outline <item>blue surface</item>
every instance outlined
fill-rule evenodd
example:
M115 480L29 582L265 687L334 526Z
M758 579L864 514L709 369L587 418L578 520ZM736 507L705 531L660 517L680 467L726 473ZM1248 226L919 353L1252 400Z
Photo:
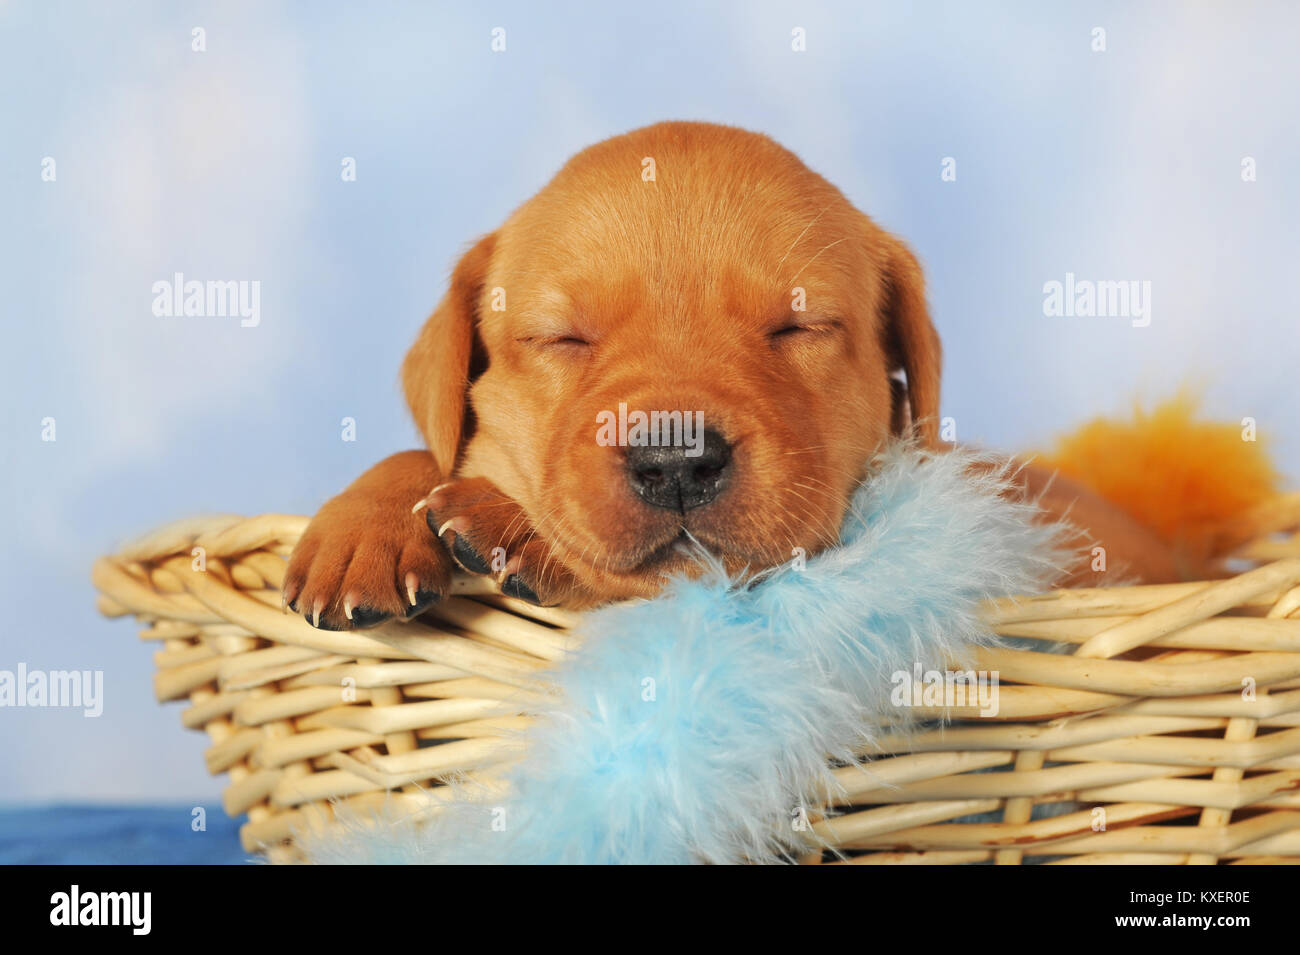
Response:
M56 805L47 807L0 808L0 864L174 864L219 865L244 864L253 860L241 850L238 835L239 822L229 818L218 808L206 808L206 831L192 831L193 806L98 806Z

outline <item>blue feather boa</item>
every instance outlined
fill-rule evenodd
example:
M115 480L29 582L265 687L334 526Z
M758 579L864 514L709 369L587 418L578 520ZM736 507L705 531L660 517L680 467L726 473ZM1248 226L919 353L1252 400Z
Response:
M890 701L891 673L943 667L993 638L976 613L985 598L1038 591L1051 582L1061 565L1061 527L1034 523L1035 507L1008 498L1006 471L971 472L977 458L966 452L932 455L899 445L884 452L855 496L838 547L747 581L729 579L711 559L699 579L675 579L658 599L598 609L583 619L580 646L551 673L559 692L526 733L524 756L506 771L507 793L488 797L467 790L424 823L385 817L377 827L347 826L341 834L302 839L310 860L326 863L722 863L787 861L808 847L789 820L807 806L810 813L836 792L827 759L848 760L872 743L883 715L900 718Z

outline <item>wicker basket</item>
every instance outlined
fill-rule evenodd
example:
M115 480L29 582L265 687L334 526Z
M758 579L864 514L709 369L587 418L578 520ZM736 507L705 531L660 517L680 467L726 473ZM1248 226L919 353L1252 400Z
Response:
M1300 533L1300 494L1278 499L1252 517L1254 542L1239 552L1249 569L1233 578L1211 582L1068 591L989 605L985 613L998 632L1044 648L981 650L976 667L1001 672L997 718L974 719L975 708L947 710L952 724L932 730L885 735L869 775L848 767L837 771L846 791L834 814L814 823L819 836L842 853L816 853L807 862L840 859L853 864L1053 861L1059 863L1268 863L1300 861ZM357 633L323 632L281 609L279 592L287 555L307 523L301 516L214 517L171 525L94 567L102 613L140 617L143 639L157 641L155 689L159 700L188 699L183 725L208 732L207 767L229 776L224 809L249 818L241 831L244 848L282 862L296 859L291 833L332 824L336 804L362 810L394 803L413 812L435 811L449 789L440 781L453 773L487 778L514 750L502 733L525 726L518 704L537 691L537 672L563 655L573 615L502 597L484 579L457 578L456 594L420 619ZM1044 652L1058 642L1076 645L1074 654Z

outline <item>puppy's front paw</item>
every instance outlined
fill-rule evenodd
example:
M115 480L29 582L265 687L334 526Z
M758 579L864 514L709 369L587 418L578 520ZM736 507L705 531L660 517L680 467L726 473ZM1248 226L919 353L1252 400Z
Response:
M427 524L445 544L457 564L470 573L491 576L498 580L502 593L540 606L551 606L575 598L582 590L572 574L559 563L548 544L540 538L522 508L484 478L472 478L437 487L428 497Z
M311 522L291 555L283 589L285 603L321 630L367 629L394 618L412 619L442 597L449 588L451 563L440 543L429 535L421 515L412 513L410 502L382 501L363 493L346 492L327 503Z

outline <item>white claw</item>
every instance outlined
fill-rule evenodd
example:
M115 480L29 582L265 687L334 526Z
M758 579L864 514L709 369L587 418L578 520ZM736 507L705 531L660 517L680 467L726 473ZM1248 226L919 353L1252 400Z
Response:
M407 586L407 592L410 605L415 606L417 602L417 595L416 582L413 575L408 575L406 582Z
M345 597L344 605L345 615L349 621L353 619L351 600Z
M443 535L453 522L454 518L444 523L437 531L437 536L440 537Z
M321 606L321 601L317 600L313 607L313 626L319 628L319 622Z

